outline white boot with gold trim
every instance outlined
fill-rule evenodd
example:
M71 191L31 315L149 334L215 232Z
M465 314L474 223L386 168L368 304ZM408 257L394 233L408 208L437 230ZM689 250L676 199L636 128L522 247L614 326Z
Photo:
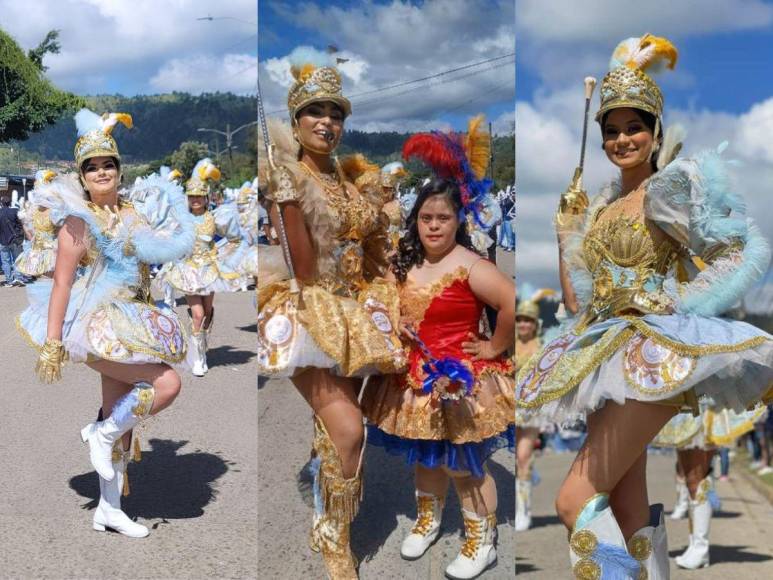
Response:
M672 512L669 517L673 520L677 520L684 519L687 515L689 507L689 492L684 478L677 476L676 481L677 498Z
M532 521L531 506L531 480L526 480L516 479L516 503L515 526L515 531L520 532L528 530L531 526Z
M628 554L624 537L609 505L608 493L601 493L593 496L587 501L577 518L570 539L570 559L574 576L577 580L588 580L608 577L613 578L638 580L640 568L639 563Z
M663 504L650 505L650 520L648 525L634 533L628 542L628 551L631 556L638 561L642 569L639 574L639 580L668 580L670 576L666 529L663 514Z
M122 451L122 443L120 439L115 445L113 452L113 467L116 475L110 482L99 476L100 490L100 499L93 518L93 529L97 531L105 531L111 529L129 537L142 538L149 535L148 528L131 520L121 509L121 496L124 491L124 485L126 481L126 470L131 457L130 451Z
M112 456L113 446L121 437L125 433L149 416L153 405L154 397L154 388L148 383L141 382L135 384L134 388L117 402L113 408L111 415L105 420L89 424L81 430L82 441L89 443L90 451L90 458L92 465L99 475L107 481L112 481L115 477L115 470L113 466Z
M679 568L697 569L709 566L709 536L712 513L712 508L709 496L711 489L711 476L708 476L699 484L695 500L690 500L689 516L690 520L690 532L688 549L682 554L674 559Z
M417 517L409 535L405 537L401 545L400 555L404 560L415 560L421 557L439 536L444 502L444 498L416 489Z
M495 566L497 561L496 542L496 514L481 516L474 512L462 508L465 531L465 541L458 555L445 570L446 577L455 580L467 580L475 578L491 567Z
M204 345L205 339L203 331L195 332L195 331L191 333L189 346L190 352L191 371L194 376L201 377L205 376L207 371L206 366Z

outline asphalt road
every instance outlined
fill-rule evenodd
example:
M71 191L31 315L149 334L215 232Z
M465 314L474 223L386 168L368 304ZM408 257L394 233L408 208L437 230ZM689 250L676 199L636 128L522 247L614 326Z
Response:
M83 365L66 365L62 382L52 385L41 385L33 375L36 354L15 331L14 317L25 305L24 289L0 288L0 433L0 578L109 578L113 579L252 578L258 577L257 546L257 402L255 352L255 313L252 293L216 295L216 317L209 359L210 372L203 378L183 376L183 390L174 405L149 421L143 437L143 460L129 467L131 494L124 502L125 511L152 530L146 539L130 539L115 533L96 533L90 525L98 497L98 480L89 462L87 447L80 442L79 429L95 417L99 406L99 375ZM183 306L177 310L187 320Z
M688 542L688 520L673 521L666 517L672 580L705 579L718 579L759 580L773 578L773 506L752 487L731 464L729 482L717 482L717 490L722 502L722 510L712 518L710 558L712 565L699 571L688 571L677 568L673 561L674 557L684 552ZM554 508L554 498L573 458L573 454L546 454L537 458L535 464L542 480L533 493L533 528L516 535L517 562L516 576L525 580L551 580L571 577L566 530L558 521ZM674 476L675 454L648 456L648 486L651 503L664 503L667 513L671 511L675 498Z

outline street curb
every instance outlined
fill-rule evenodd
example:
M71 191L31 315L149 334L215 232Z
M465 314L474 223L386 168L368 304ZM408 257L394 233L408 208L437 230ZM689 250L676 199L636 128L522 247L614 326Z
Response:
M763 482L744 465L740 465L738 471L744 480L748 483L768 501L773 506L773 488L765 483Z

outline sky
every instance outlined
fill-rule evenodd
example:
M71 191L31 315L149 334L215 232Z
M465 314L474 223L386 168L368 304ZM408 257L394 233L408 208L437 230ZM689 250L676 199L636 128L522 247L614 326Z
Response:
M302 1L264 0L259 3L259 77L268 116L286 117L286 95L291 82L288 55L298 47L308 47L322 51L332 44L338 49L337 57L349 59L341 65L345 95L352 97L353 113L346 127L367 131L415 131L452 128L463 129L470 116L482 111L493 124L495 133L510 133L514 117L514 83L515 8L513 0L438 0ZM385 87L434 75L469 65L475 65L460 71L441 75L429 81L389 89ZM488 64L477 64L492 59Z
M128 96L182 91L198 94L203 92L228 91L240 94L255 94L257 65L257 19L256 0L229 0L220 3L204 0L0 0L0 28L15 38L24 50L36 47L50 29L60 29L61 54L45 55L44 64L50 68L46 74L58 87L81 95L118 93ZM214 20L198 20L210 16Z
M729 141L725 157L738 162L738 169L733 170L733 183L748 201L748 214L756 219L769 241L773 241L773 222L769 210L773 173L773 2L757 0L724 0L720 2L656 0L645 2L622 2L618 0L585 0L580 11L573 0L518 0L516 9L517 63L516 144L517 200L517 272L519 284L558 288L557 255L552 219L560 195L568 185L579 159L584 100L583 79L590 74L601 80L606 73L609 59L619 40L648 33L669 38L680 52L675 71L667 71L655 77L665 96L665 127L678 123L686 129L683 156ZM600 132L592 117L599 103L597 90L591 105L584 182L590 196L615 175L615 169L601 150Z

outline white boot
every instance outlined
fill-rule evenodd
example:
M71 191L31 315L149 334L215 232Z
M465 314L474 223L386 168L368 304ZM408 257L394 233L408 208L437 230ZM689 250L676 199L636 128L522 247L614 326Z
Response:
M594 496L589 499L578 516L573 530L570 536L570 559L575 579L608 577L620 578L639 579L640 564L628 554L624 537L608 503L608 494L601 493Z
M146 527L131 520L121 509L121 496L126 475L126 470L130 457L130 451L122 452L119 448L123 446L120 440L116 443L116 448L113 458L113 467L116 475L110 482L100 477L100 499L93 518L93 530L104 531L111 529L129 537L138 538L146 537L150 532Z
M516 503L515 526L515 532L527 531L530 527L532 518L531 513L531 481L525 481L520 479L516 479Z
M110 416L106 420L89 424L80 431L82 440L89 443L90 451L90 459L93 467L102 478L109 482L116 478L112 460L112 449L114 444L125 433L134 427L149 415L153 404L154 396L154 389L149 383L136 383L134 388L116 403Z
M416 494L417 506L417 519L409 535L402 541L400 553L402 558L406 560L415 560L421 557L439 536L444 501L441 497L417 490Z
M207 352L209 347L209 340L212 328L214 316L214 307L213 307L210 314L209 318L204 320L202 324L202 331L203 339L202 352L203 368L205 373L208 372L207 356Z
M640 573L640 577L650 580L668 580L670 577L666 530L664 521L662 504L650 505L650 520L648 525L634 533L628 543L628 551L632 557L638 561L646 574Z
M673 520L678 520L683 519L687 516L689 505L689 492L684 479L677 476L676 481L677 498L672 512L669 517Z
M204 343L205 339L203 330L197 333L195 332L191 333L189 346L190 350L191 366L191 371L194 376L201 377L205 376L207 369L206 370Z
M712 508L707 494L710 487L710 476L701 482L695 501L691 500L689 513L690 517L690 538L689 545L686 551L675 559L676 564L681 568L696 569L709 566L709 537Z
M170 309L174 309L176 303L174 293L174 288L169 284L164 285L164 302Z
M460 552L457 556L445 570L446 577L455 580L465 580L475 578L481 574L487 569L496 565L497 555L495 546L496 540L496 515L479 516L477 513L462 509L465 528L465 542L462 546Z

